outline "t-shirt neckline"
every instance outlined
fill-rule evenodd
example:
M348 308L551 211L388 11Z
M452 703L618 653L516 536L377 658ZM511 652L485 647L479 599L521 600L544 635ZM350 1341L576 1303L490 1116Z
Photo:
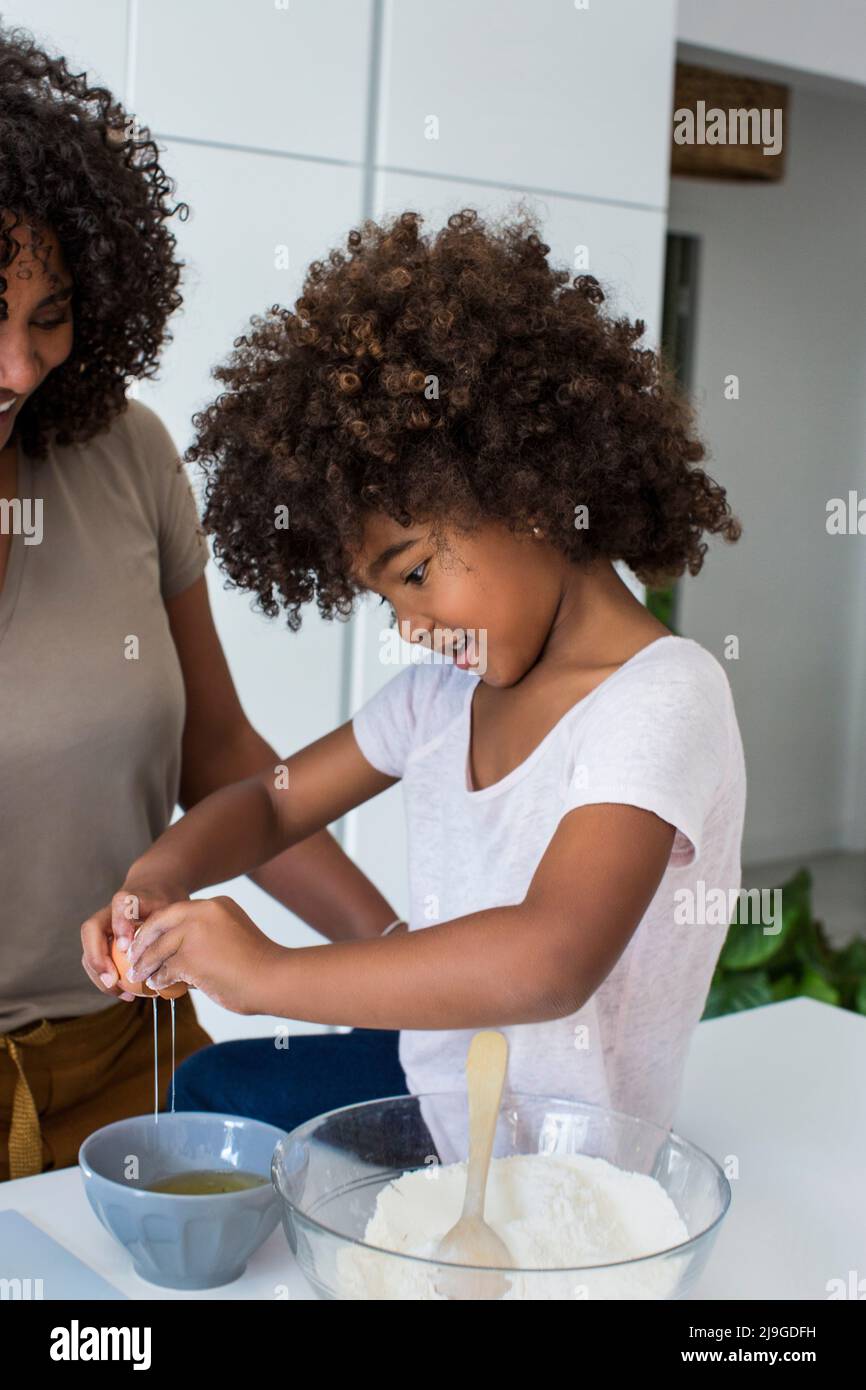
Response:
M596 694L635 662L646 652L657 647L661 642L686 640L675 634L667 634L652 641L635 653L613 672L566 710L526 758L502 778L487 787L475 789L470 786L471 711L474 692L480 682L480 677L470 684L465 697L462 715L463 779L462 791L466 801L479 802L496 796L507 790L529 772L547 745L565 721L573 715L575 710L586 705Z

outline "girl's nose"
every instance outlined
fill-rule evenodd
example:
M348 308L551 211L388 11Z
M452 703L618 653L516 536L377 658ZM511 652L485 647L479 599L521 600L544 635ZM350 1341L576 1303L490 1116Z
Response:
M407 613L397 612L397 624L400 634L406 641L416 644L423 642L429 642L435 629L435 622L428 617Z

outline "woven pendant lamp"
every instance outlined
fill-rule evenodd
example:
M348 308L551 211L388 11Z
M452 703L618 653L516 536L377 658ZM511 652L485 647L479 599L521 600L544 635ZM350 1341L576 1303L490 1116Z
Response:
M784 176L789 88L784 85L678 62L676 72L671 154L671 174L715 179L776 181Z

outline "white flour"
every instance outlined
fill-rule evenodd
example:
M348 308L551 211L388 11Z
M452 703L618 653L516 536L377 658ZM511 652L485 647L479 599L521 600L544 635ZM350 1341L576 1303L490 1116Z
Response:
M484 1217L509 1247L516 1267L556 1273L511 1276L506 1299L663 1298L671 1294L683 1267L677 1259L666 1265L597 1271L576 1269L579 1265L611 1263L651 1254L688 1240L688 1231L670 1197L653 1177L623 1170L602 1159L578 1154L535 1154L492 1159ZM365 1242L402 1254L432 1258L439 1239L460 1219L465 1191L467 1165L463 1162L404 1173L381 1190L364 1235ZM395 1260L357 1246L338 1252L339 1279L345 1297L371 1299L433 1299L444 1296L436 1289L437 1271L407 1260Z

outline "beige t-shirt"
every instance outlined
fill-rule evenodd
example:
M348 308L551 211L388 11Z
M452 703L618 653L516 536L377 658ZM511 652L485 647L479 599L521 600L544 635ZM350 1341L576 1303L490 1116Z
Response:
M18 454L19 498L42 502L41 540L37 508L23 509L24 525L37 543L26 544L24 533L13 534L0 601L0 1034L40 1019L96 1013L114 1003L92 985L81 966L80 924L117 891L129 866L169 824L179 792L185 696L181 669L163 601L185 590L202 574L208 555L193 496L171 437L156 413L132 399L108 430L85 444L51 449L43 460Z

